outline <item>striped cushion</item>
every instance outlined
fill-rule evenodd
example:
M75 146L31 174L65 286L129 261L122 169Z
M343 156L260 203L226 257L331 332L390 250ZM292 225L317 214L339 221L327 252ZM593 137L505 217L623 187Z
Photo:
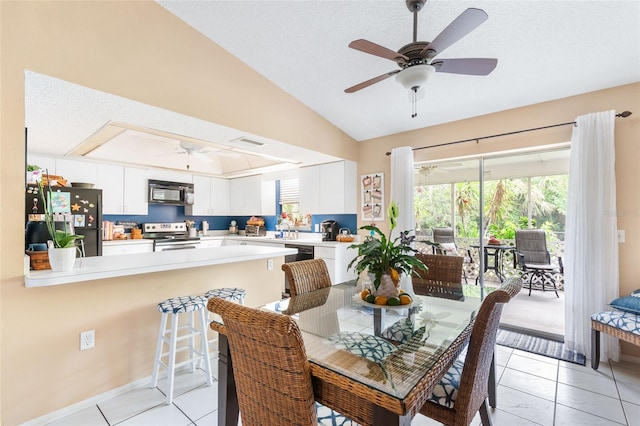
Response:
M466 350L464 350L457 358L449 369L441 379L437 385L433 388L432 393L428 400L436 404L451 408L454 406L458 391L462 372L466 355Z
M603 311L592 315L591 319L618 329L629 332L633 334L640 335L640 315L632 313L619 311Z
M159 312L166 313L171 313L175 314L189 312L206 308L207 299L202 296L183 296L181 297L171 298L159 303L157 307Z

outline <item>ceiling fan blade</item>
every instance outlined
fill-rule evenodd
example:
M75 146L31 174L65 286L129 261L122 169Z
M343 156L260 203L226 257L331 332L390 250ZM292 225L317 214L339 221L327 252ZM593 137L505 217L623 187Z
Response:
M434 66L437 72L482 76L490 74L496 67L498 60L494 58L463 58L461 59L444 59L435 61L430 65Z
M354 49L377 56L397 62L405 62L410 59L404 55L372 42L363 39L359 39L351 42L348 46Z
M345 93L352 93L367 87L390 77L395 74L399 73L402 70L394 70L371 79L360 83L349 88L345 89Z
M472 31L489 18L483 10L475 8L470 8L466 10L453 21L430 43L420 52L420 57L432 58L437 55Z

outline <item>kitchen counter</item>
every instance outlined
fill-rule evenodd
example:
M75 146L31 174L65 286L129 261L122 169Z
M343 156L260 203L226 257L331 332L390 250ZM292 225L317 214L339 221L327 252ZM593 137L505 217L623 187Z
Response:
M31 271L25 275L25 287L38 287L67 284L101 279L150 273L240 262L278 257L297 253L296 249L276 247L244 245L236 246L216 247L194 250L183 250L110 256L78 258L72 271L64 272L55 272L50 270L38 271Z
M319 239L301 237L297 239L282 239L271 236L256 237L248 236L233 236L229 235L224 237L225 240L235 240L245 242L248 244L252 242L261 243L268 243L276 245L293 244L320 247L332 247L347 246L358 242L357 241L346 243L347 242L329 241L323 241Z
M153 244L153 240L151 239L135 239L127 238L125 239L124 239L103 240L103 246L117 245L122 244L149 244L149 243Z

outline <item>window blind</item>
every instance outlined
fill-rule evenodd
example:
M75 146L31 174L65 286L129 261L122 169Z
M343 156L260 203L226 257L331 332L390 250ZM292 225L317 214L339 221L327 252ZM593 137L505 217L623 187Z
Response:
M295 204L299 203L299 190L298 179L288 179L280 181L280 204Z

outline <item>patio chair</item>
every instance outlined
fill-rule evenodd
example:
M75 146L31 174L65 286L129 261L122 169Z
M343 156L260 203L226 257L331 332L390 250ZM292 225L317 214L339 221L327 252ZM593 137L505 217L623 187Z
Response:
M525 230L516 230L515 241L514 267L520 267L521 273L524 279L529 274L529 297L531 294L533 279L537 277L541 281L543 293L545 290L545 281L548 280L552 282L556 296L559 297L557 290L555 275L558 273L563 274L563 269L562 258L558 257L559 265L559 269L551 263L551 257L547 248L545 231L540 229L529 229Z
M421 409L420 413L446 425L468 425L479 410L483 426L490 425L491 421L488 413L487 400L489 393L489 376L493 359L497 333L503 306L519 293L522 287L522 280L518 278L509 278L500 288L490 293L484 300L474 321L469 342L466 353L457 358L433 390L431 395ZM439 369L437 364L431 369ZM445 360L437 363L447 362L444 356Z
M220 315L224 324L220 330L227 336L233 363L233 370L242 425L318 425L318 412L332 411L327 416L343 424L351 424L343 418L335 419L338 414L315 402L310 368L300 330L294 320L289 316L239 305L219 298L213 298L208 301L208 309Z
M286 278L289 284L291 296L302 294L312 291L332 286L331 279L324 259L311 259L282 264L281 268L285 273Z
M470 248L465 250L460 255L460 252L455 241L454 230L450 227L436 227L432 229L434 243L438 244L433 246L433 254L462 256L465 264L469 265L474 263ZM463 277L466 283L468 283L465 268L463 268Z

